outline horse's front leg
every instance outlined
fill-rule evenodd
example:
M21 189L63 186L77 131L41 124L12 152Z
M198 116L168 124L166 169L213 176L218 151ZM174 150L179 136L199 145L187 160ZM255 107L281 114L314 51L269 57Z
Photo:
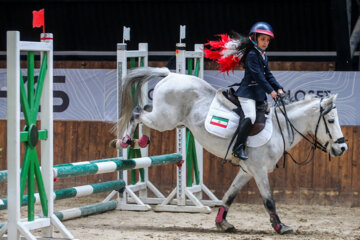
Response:
M236 177L233 181L230 187L225 194L222 200L223 204L224 205L219 208L215 221L217 228L222 230L226 232L234 232L235 230L234 226L231 224L227 222L226 217L229 209L235 198L238 193L246 183L250 180L252 176L247 173L243 172L245 171L240 170Z
M270 216L270 221L275 231L280 234L284 234L293 233L293 231L291 227L287 226L281 222L279 217L276 212L275 202L272 197L272 196L268 179L268 175L267 171L265 171L261 170L254 173L254 178L255 180L263 200L264 204L265 207Z

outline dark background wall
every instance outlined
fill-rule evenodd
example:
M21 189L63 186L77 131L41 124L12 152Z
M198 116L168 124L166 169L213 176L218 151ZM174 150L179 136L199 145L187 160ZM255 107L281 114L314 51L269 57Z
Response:
M327 0L281 0L271 1L267 0L247 1L203 1L199 0L191 1L184 0L180 1L175 0L171 1L157 0L83 1L79 0L69 1L46 0L36 1L0 0L0 51L6 51L6 30L21 30L21 38L25 40L38 40L41 29L32 29L32 11L45 8L45 17L46 31L54 33L55 39L54 46L57 51L74 51L78 50L87 51L113 51L117 43L122 41L122 29L123 25L131 27L131 39L130 48L139 42L148 42L151 51L168 51L174 49L174 45L179 39L179 24L187 25L187 45L191 46L195 43L203 43L210 39L214 39L215 34L228 32L234 30L246 34L253 23L257 21L268 21L273 27L277 39L271 44L270 51L335 51L331 12L331 1ZM359 11L354 6L353 11ZM352 19L353 25L356 19Z

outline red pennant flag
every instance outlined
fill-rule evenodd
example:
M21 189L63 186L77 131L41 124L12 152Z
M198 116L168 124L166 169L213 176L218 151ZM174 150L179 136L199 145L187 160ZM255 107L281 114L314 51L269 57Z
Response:
M43 32L45 33L44 16L44 9L42 9L38 11L33 11L33 28L36 28L43 27Z

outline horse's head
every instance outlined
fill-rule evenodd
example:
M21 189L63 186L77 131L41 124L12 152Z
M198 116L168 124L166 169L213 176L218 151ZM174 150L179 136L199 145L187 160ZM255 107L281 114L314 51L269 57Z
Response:
M347 144L340 127L337 109L335 106L335 102L337 97L337 94L320 100L320 109L317 122L317 125L315 129L312 129L312 133L317 139L318 142L324 146L324 150L328 152L333 156L339 156L343 155L348 148Z

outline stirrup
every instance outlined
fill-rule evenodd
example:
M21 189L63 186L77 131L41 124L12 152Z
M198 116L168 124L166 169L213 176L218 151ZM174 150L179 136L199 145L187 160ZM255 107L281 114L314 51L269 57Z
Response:
M235 150L234 149L232 154L233 156L238 158L242 160L247 160L248 158L248 157L245 152L245 146L243 144L241 145Z

